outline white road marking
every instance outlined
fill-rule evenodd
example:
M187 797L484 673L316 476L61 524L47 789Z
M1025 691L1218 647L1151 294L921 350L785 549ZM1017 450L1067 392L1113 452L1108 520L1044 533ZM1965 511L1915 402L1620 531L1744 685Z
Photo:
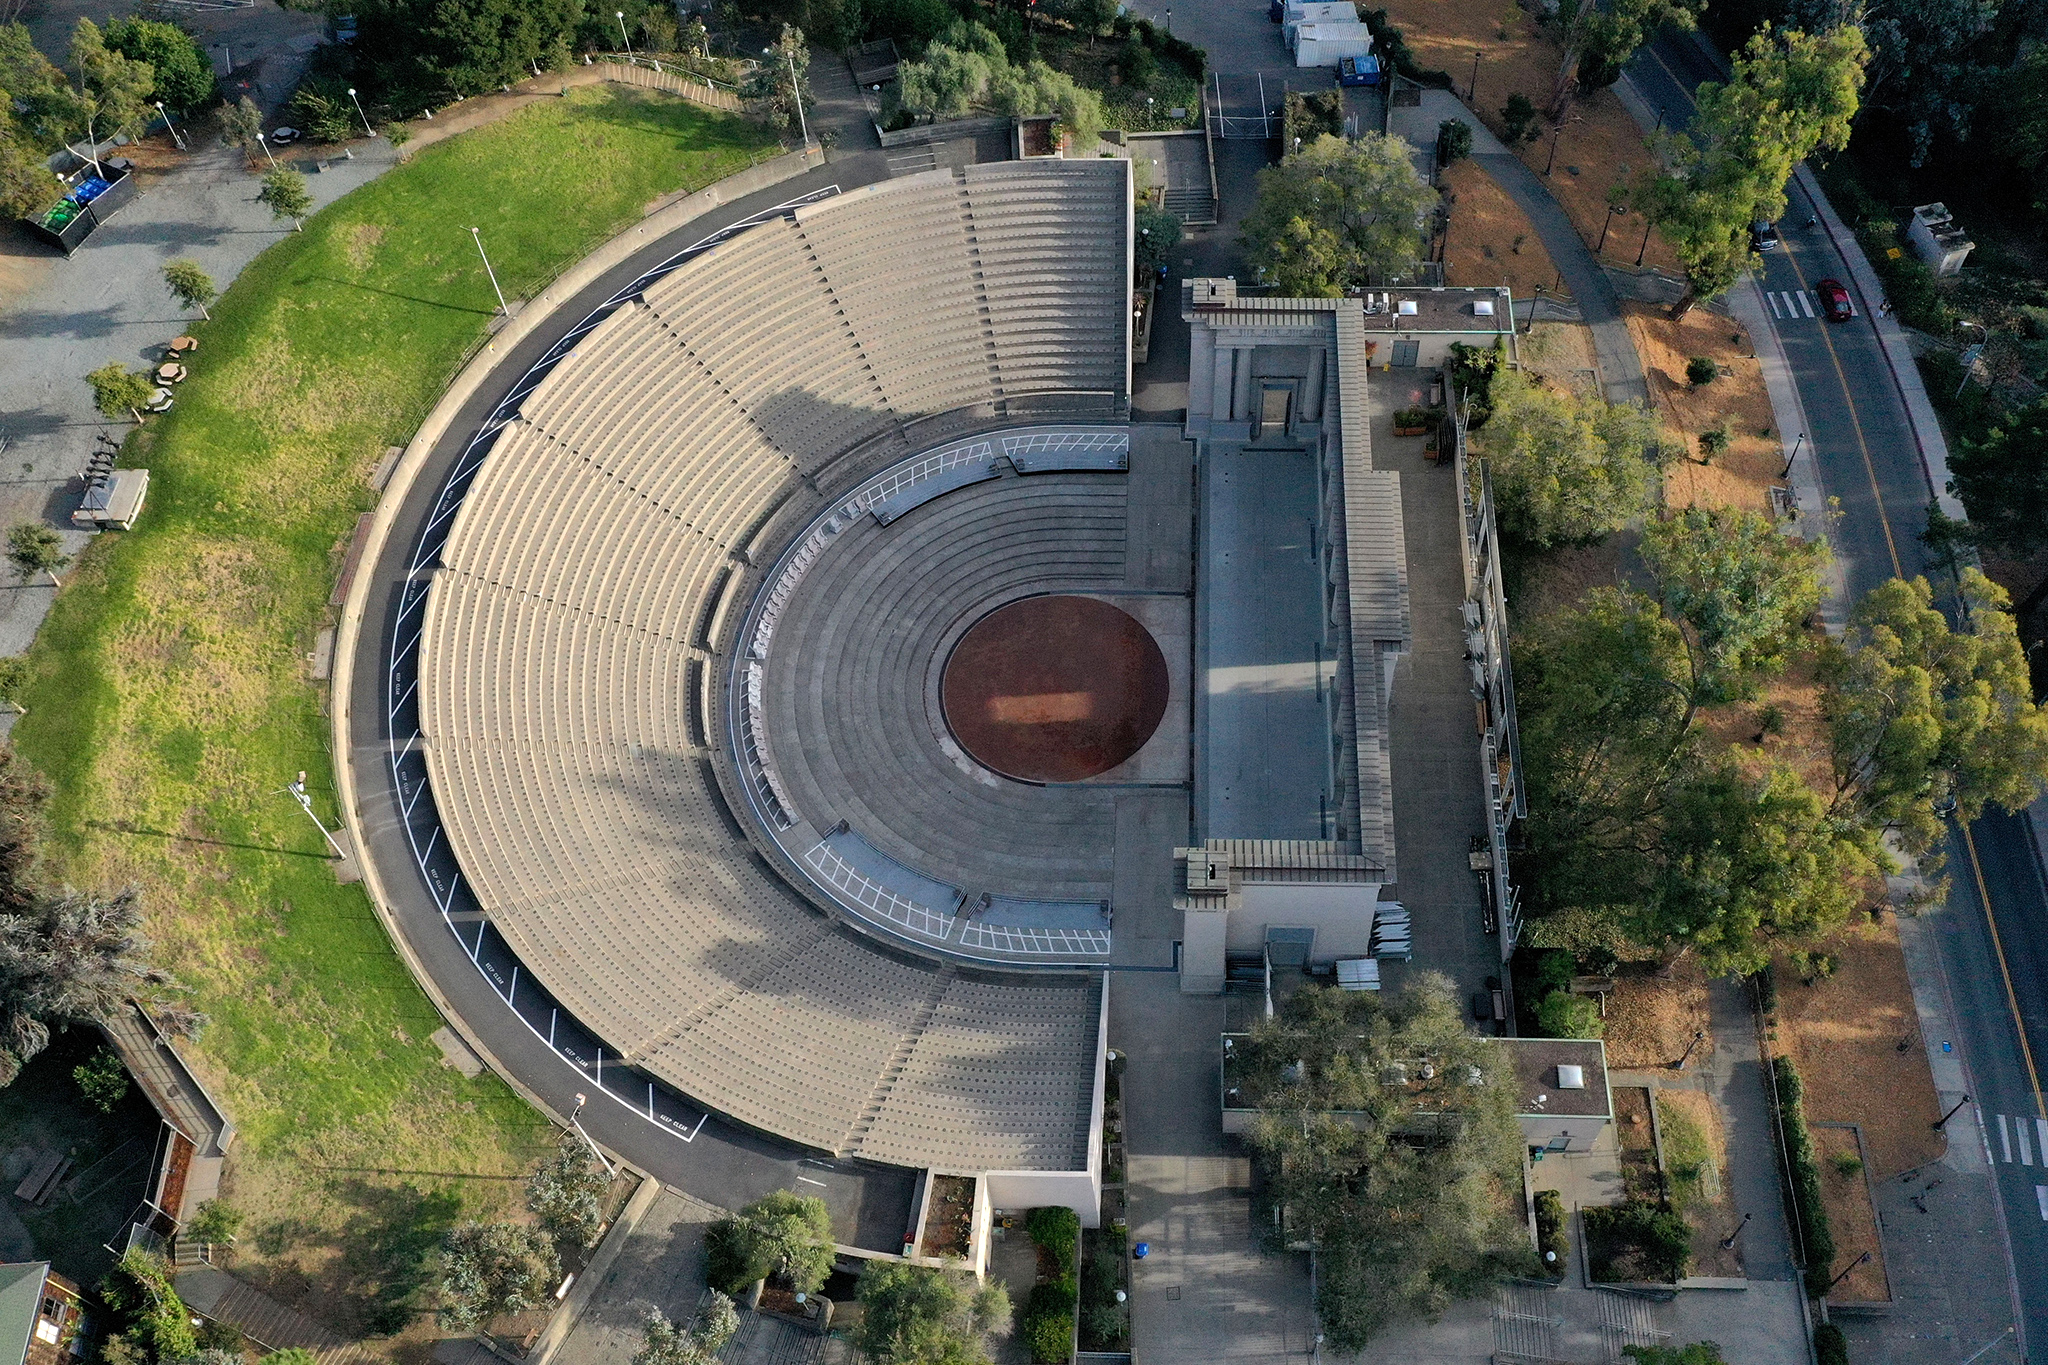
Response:
M2021 1164L2029 1166L2033 1165L2031 1144L2029 1140L2028 1125L2024 1119L2015 1118L2015 1126Z
M2012 1159L2008 1120L2004 1114L1997 1115L2000 1134L2003 1161L2010 1163Z
M799 1175L795 1178L801 1182L816 1185L820 1187L826 1187L825 1182Z
M2048 1121L2037 1117L2035 1121L2038 1140L2038 1149L2042 1155L2042 1164L2048 1167Z
M1815 318L1811 295L1805 291L1801 291L1796 296L1806 318Z
M1765 291L1765 296L1773 314L1774 319L1782 319L1783 315L1776 293L1771 291Z
M2048 1221L2048 1186L2036 1185L2037 1201L2044 1221Z

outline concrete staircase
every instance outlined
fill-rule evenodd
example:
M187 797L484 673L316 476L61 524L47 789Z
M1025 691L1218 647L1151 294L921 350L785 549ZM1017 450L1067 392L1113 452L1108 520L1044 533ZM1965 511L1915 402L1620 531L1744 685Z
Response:
M362 1348L345 1341L308 1317L283 1305L257 1289L212 1267L201 1266L181 1271L176 1278L177 1292L189 1307L207 1317L230 1324L267 1352L302 1346L312 1352L321 1365L373 1365L372 1358Z

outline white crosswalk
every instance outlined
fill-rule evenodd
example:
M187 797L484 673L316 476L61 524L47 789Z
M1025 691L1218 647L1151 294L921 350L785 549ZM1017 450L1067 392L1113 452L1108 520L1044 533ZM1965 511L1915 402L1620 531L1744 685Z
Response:
M1991 1116L1995 1121L1997 1159L2002 1163L2033 1167L2038 1153L2040 1166L2048 1171L2048 1119L2025 1116L2010 1116L2000 1113ZM2043 1217L2048 1220L2048 1186L2040 1186Z
M1815 308L1813 295L1808 291L1767 291L1765 295L1775 319L1814 318L1818 316Z

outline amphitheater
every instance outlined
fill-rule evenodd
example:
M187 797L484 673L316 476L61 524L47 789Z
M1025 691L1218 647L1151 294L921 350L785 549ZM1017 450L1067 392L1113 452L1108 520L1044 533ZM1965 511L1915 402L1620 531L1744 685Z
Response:
M709 1113L832 1159L974 1178L980 1229L993 1209L1066 1203L1092 1226L1100 1210L1107 1003L1115 971L1179 972L1183 991L1222 990L1225 953L1365 953L1392 861L1383 720L1407 611L1397 478L1372 470L1362 417L1367 345L1355 302L1208 306L1186 429L1130 422L1132 185L1127 161L987 163L806 197L708 238L623 289L542 358L477 433L423 519L381 649L391 788L425 886L462 953L586 1089L688 1142ZM1285 611L1267 569L1235 555L1225 514L1198 564L1196 446L1188 437L1236 443L1214 457L1214 497L1246 496L1286 522ZM1241 636L1281 621L1319 640L1315 665L1195 672ZM1258 479L1284 475L1305 503L1252 495ZM1202 753L1204 726L1235 736ZM1346 516L1371 536L1347 546Z

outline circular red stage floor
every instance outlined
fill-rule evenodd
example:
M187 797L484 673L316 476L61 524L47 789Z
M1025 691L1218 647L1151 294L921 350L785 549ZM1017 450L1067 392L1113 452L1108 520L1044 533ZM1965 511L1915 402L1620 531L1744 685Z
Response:
M1024 598L996 609L968 629L947 660L940 684L945 721L963 748L985 766L1008 777L1031 782L1073 782L1111 770L1137 753L1156 730L1165 711L1170 687L1165 659L1146 627L1121 609L1096 599L1061 594Z

